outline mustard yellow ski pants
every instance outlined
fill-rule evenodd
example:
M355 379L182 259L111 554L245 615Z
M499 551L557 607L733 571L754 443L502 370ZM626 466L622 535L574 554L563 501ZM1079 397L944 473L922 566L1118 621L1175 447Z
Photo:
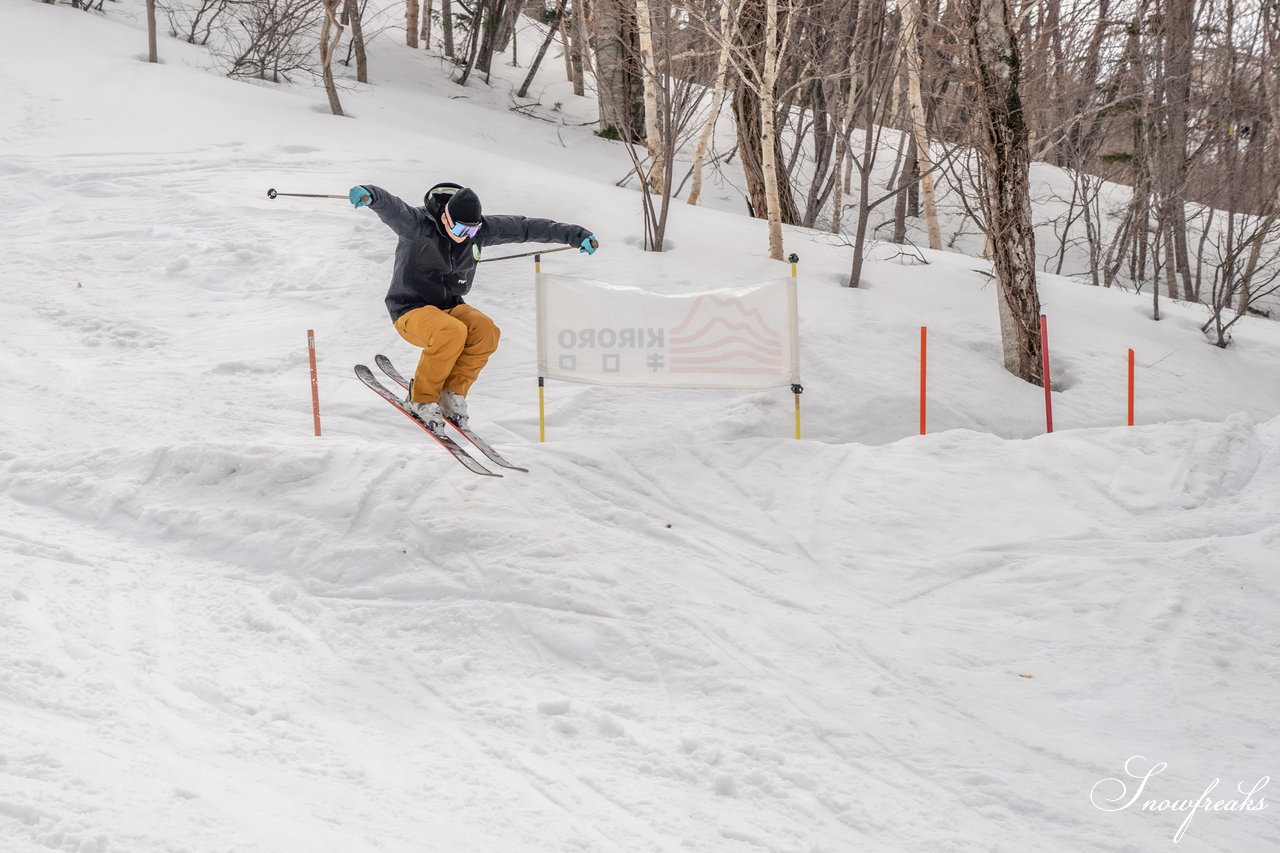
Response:
M442 389L446 388L464 397L499 344L500 330L487 315L469 305L463 304L447 310L427 306L406 312L395 321L395 328L402 338L423 350L412 382L412 402L438 402Z

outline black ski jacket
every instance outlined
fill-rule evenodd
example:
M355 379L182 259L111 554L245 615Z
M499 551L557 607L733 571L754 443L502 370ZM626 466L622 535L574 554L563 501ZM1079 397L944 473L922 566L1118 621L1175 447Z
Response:
M472 285L478 262L472 247L514 243L533 242L578 245L592 233L577 225L513 215L482 216L482 226L476 237L457 243L447 234L440 220L446 200L461 186L442 182L426 193L424 206L414 207L380 187L364 184L373 197L369 207L399 236L390 286L384 301L393 321L408 311L428 305L447 310L461 304Z

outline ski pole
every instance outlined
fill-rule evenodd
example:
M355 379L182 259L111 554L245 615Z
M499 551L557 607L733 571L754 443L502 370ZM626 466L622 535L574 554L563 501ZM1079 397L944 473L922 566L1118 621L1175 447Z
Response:
M580 247L574 246L564 246L559 248L534 251L491 258L482 258L477 261L481 263L485 262L500 261L510 259L526 257L570 250Z
M270 200L282 196L312 198L328 198L349 200L349 195L325 194L313 194L293 193L279 192L273 188L267 190L267 196ZM362 200L367 199L369 196L362 196Z

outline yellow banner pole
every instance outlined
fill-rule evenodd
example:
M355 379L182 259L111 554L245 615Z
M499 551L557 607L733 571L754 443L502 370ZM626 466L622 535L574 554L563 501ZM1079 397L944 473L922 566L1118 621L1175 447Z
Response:
M798 384L793 384L792 389L795 401L795 437L797 440L801 439L801 395L803 391L803 387Z
M795 403L795 409L794 413L795 423L795 437L797 440L801 439L801 400L800 396L803 392L803 387L798 383L792 385L792 391L794 395ZM799 260L797 253L791 253L788 258L791 268L793 303L794 306L795 281L797 278L797 267Z
M545 443L545 406L544 377L538 377L538 384L539 425L539 439L540 443Z

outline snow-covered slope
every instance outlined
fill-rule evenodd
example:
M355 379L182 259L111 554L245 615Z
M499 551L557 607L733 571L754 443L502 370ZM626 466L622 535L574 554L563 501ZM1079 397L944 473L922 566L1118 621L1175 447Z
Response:
M519 260L484 268L472 299L504 327L504 344L471 397L476 426L532 473L487 481L462 470L355 380L349 366L384 351L408 366L415 354L389 327L381 302L394 240L373 216L341 201L266 199L265 190L336 193L370 181L412 198L438 179L474 184L490 209L579 221L601 236L602 252L547 256L547 269L671 292L774 279L761 225L727 210L675 208L669 253L642 253L638 197L614 186L627 157L584 129L526 120L505 111L506 92L441 83L433 58L378 42L373 85L343 94L351 119L326 116L319 91L252 86L208 74L200 51L165 41L162 66L142 64L137 25L31 2L9 2L0 13L0 170L7 190L0 269L0 851L34 851L1144 851L1176 849L1260 853L1280 847L1280 825L1264 784L1246 810L1144 811L1148 800L1228 799L1277 773L1280 450L1280 327L1248 319L1227 352L1201 342L1196 308L1168 304L1165 322L1148 321L1145 300L1045 277L1057 391L1054 435L1043 435L1043 391L1013 380L999 366L993 286L978 259L938 252L927 267L872 261L865 290L840 288L849 253L816 233L788 232L788 250L800 254L806 441L793 441L787 392L661 392L550 385L547 444L537 443L531 268ZM918 326L930 328L930 436L915 436ZM325 437L312 437L305 330L317 330ZM1126 348L1138 352L1138 427L1124 428Z

